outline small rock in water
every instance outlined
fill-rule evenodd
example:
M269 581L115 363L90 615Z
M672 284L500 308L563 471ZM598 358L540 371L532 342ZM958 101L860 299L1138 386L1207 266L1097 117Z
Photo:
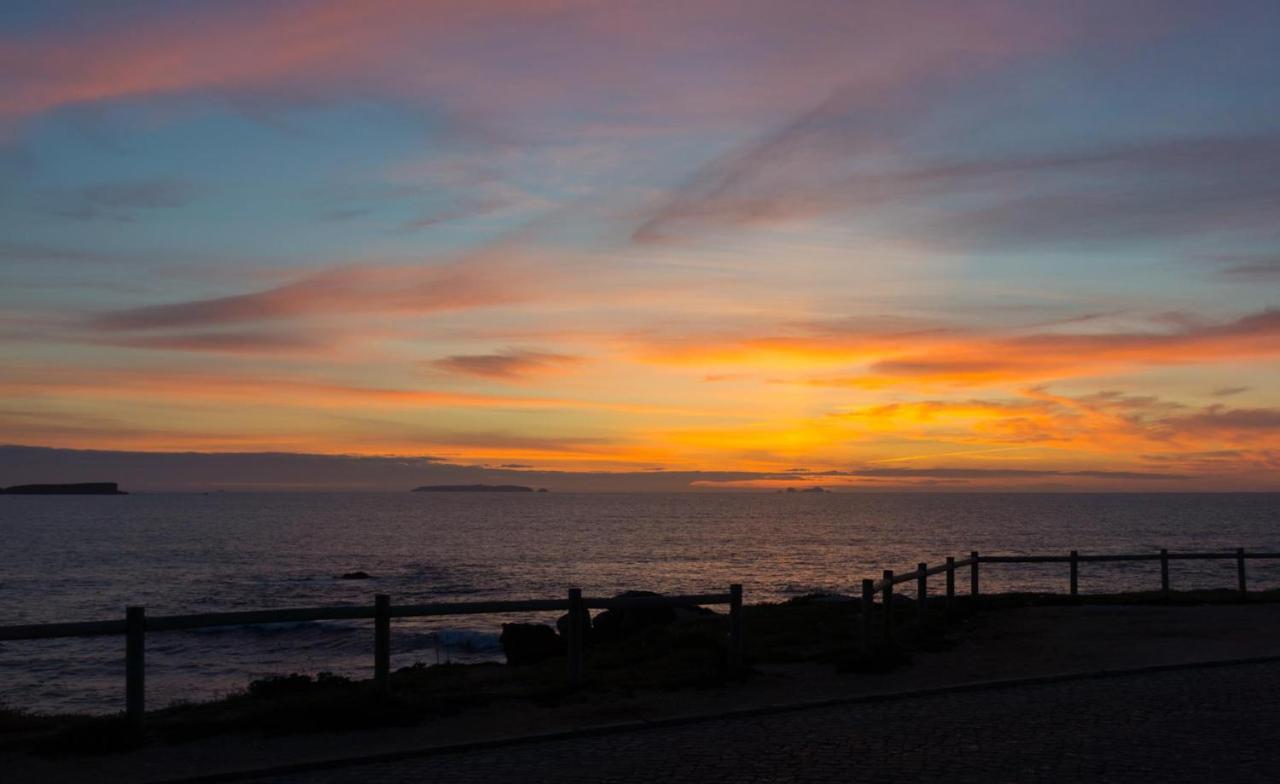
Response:
M364 571L354 571L345 573L340 576L340 579L347 580L357 580L370 579L371 575Z

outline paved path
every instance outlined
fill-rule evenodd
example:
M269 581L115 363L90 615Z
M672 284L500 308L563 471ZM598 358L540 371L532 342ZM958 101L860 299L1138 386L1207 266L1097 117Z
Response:
M1171 671L817 709L750 718L720 719L682 726L366 765L271 779L282 784L438 782L487 784L552 782L746 784L757 782L904 782L910 780L976 782L1280 782L1280 663Z

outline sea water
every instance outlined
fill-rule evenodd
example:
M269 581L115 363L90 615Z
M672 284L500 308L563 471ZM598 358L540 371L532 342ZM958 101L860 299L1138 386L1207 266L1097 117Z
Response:
M990 554L1114 553L1249 548L1280 550L1280 494L900 494L866 493L506 494L396 494L144 494L112 497L0 496L0 625L122 618L127 605L143 605L149 615L372 603L374 593L389 593L394 603L563 597L570 586L605 597L629 589L687 593L720 592L740 581L748 602L775 601L810 592L856 593L861 579L979 551ZM327 671L367 678L372 666L372 629L369 621L338 621L150 634L147 641L148 706L216 697L242 688L252 679L274 674ZM123 702L123 638L0 642L0 702L46 711L113 712ZM471 616L397 620L393 627L393 665L501 658L497 637L503 620L555 620L553 616ZM1067 590L1066 565L990 565L983 568L983 590ZM1158 588L1157 563L1082 564L1080 590L1094 592ZM1172 563L1174 589L1235 586L1234 560ZM1250 587L1280 587L1280 562L1249 562ZM372 579L346 581L339 576L359 570Z

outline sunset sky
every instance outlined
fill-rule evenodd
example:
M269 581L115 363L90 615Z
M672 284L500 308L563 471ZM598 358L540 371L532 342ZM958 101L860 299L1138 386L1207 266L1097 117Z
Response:
M1280 490L1280 4L1272 2L531 2L271 1L83 3L7 0L0 12L0 443L71 450L408 456L459 479L584 476L574 487L681 489L805 485L906 489ZM263 471L263 486L297 481Z

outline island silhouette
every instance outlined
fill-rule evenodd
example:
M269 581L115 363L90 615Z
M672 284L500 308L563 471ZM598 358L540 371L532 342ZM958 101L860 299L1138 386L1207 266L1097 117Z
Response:
M535 491L533 487L514 485L468 484L470 485L425 485L414 488L412 492L488 492L511 493L540 492L547 492L546 488L539 488Z
M124 495L129 493L120 490L116 482L93 482L91 483L62 483L17 485L6 488L0 488L0 494L23 495Z

